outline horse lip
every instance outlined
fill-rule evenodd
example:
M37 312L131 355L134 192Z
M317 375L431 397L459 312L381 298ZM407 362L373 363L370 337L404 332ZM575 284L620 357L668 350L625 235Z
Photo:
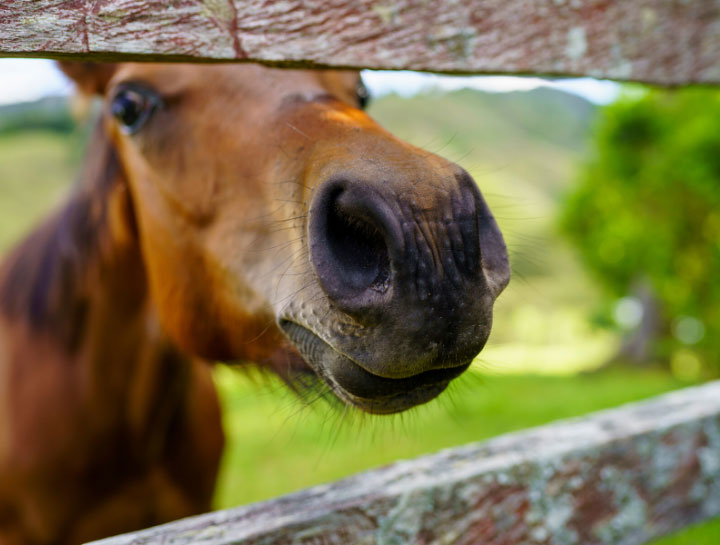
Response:
M391 414L401 412L413 407L430 401L439 395L447 386L449 382L419 387L407 393L400 393L393 395L380 398L364 398L351 393L337 384L337 382L333 381L331 387L337 396L348 403L366 412L373 414Z
M307 328L290 320L280 320L280 326L310 366L328 385L338 397L364 411L376 414L388 414L402 411L431 400L441 393L448 385L450 381L458 376L468 368L471 362L449 368L429 370L406 378L385 378L372 373L347 356L339 352L317 335Z

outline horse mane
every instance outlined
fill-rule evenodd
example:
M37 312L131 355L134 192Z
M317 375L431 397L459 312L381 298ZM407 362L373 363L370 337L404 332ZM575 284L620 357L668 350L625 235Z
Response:
M99 256L100 245L106 223L108 194L121 174L121 167L116 153L99 119L91 134L86 155L88 159L68 198L59 210L21 242L10 254L0 281L0 311L13 320L21 320L34 331L53 334L69 352L73 352L80 343L87 319L89 270Z

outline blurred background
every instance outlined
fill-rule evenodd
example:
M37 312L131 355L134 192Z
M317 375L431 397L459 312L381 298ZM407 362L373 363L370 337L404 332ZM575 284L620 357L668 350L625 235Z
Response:
M548 81L535 78L499 77L454 78L412 73L365 72L363 76L373 96L368 113L400 138L459 163L474 176L497 218L510 250L514 279L498 300L492 337L472 368L437 401L395 417L372 417L294 396L273 378L218 365L214 374L223 401L225 426L229 439L216 499L217 509L261 500L389 462L632 401L718 377L720 370L720 216L720 91L698 88L671 91L585 79ZM44 213L61 202L76 175L91 121L78 113L71 86L48 61L0 60L0 252L6 252ZM658 545L720 543L720 521L713 521L654 543Z

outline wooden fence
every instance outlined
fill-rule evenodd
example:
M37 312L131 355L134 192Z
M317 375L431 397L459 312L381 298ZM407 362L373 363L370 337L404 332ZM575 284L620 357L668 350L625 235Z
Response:
M422 544L545 545L636 544L720 513L720 383L713 383L626 407L446 451L383 468L267 502L214 513L99 542L106 545L164 543L288 545L375 544L381 545ZM69 0L4 0L0 5L0 56L120 60L258 61L285 65L410 69L457 73L495 73L579 75L664 84L720 83L720 0L240 0Z
M218 545L444 545L633 545L707 518L720 515L720 381L664 395L655 399L473 444L402 462L269 501L195 517L140 532L99 541L97 545L193 544Z
M255 60L283 64L425 70L470 73L535 73L579 75L677 85L694 82L720 83L720 0L272 0L171 0L157 3L149 0L3 0L0 4L0 56L34 56L58 58L220 61L225 60Z

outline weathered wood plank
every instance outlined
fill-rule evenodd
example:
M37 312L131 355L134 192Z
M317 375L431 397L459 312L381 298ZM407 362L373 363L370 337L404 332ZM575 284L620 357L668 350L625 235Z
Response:
M421 544L548 545L639 544L687 524L720 514L720 381L662 396L657 399L494 439L399 463L266 502L196 517L95 543L105 545L204 543L208 545L234 544L273 545Z
M144 0L4 0L0 4L0 56L73 57L100 60L253 60L301 65L360 67L472 73L537 73L579 75L676 85L695 82L720 83L720 0L312 0L172 0L164 3Z

